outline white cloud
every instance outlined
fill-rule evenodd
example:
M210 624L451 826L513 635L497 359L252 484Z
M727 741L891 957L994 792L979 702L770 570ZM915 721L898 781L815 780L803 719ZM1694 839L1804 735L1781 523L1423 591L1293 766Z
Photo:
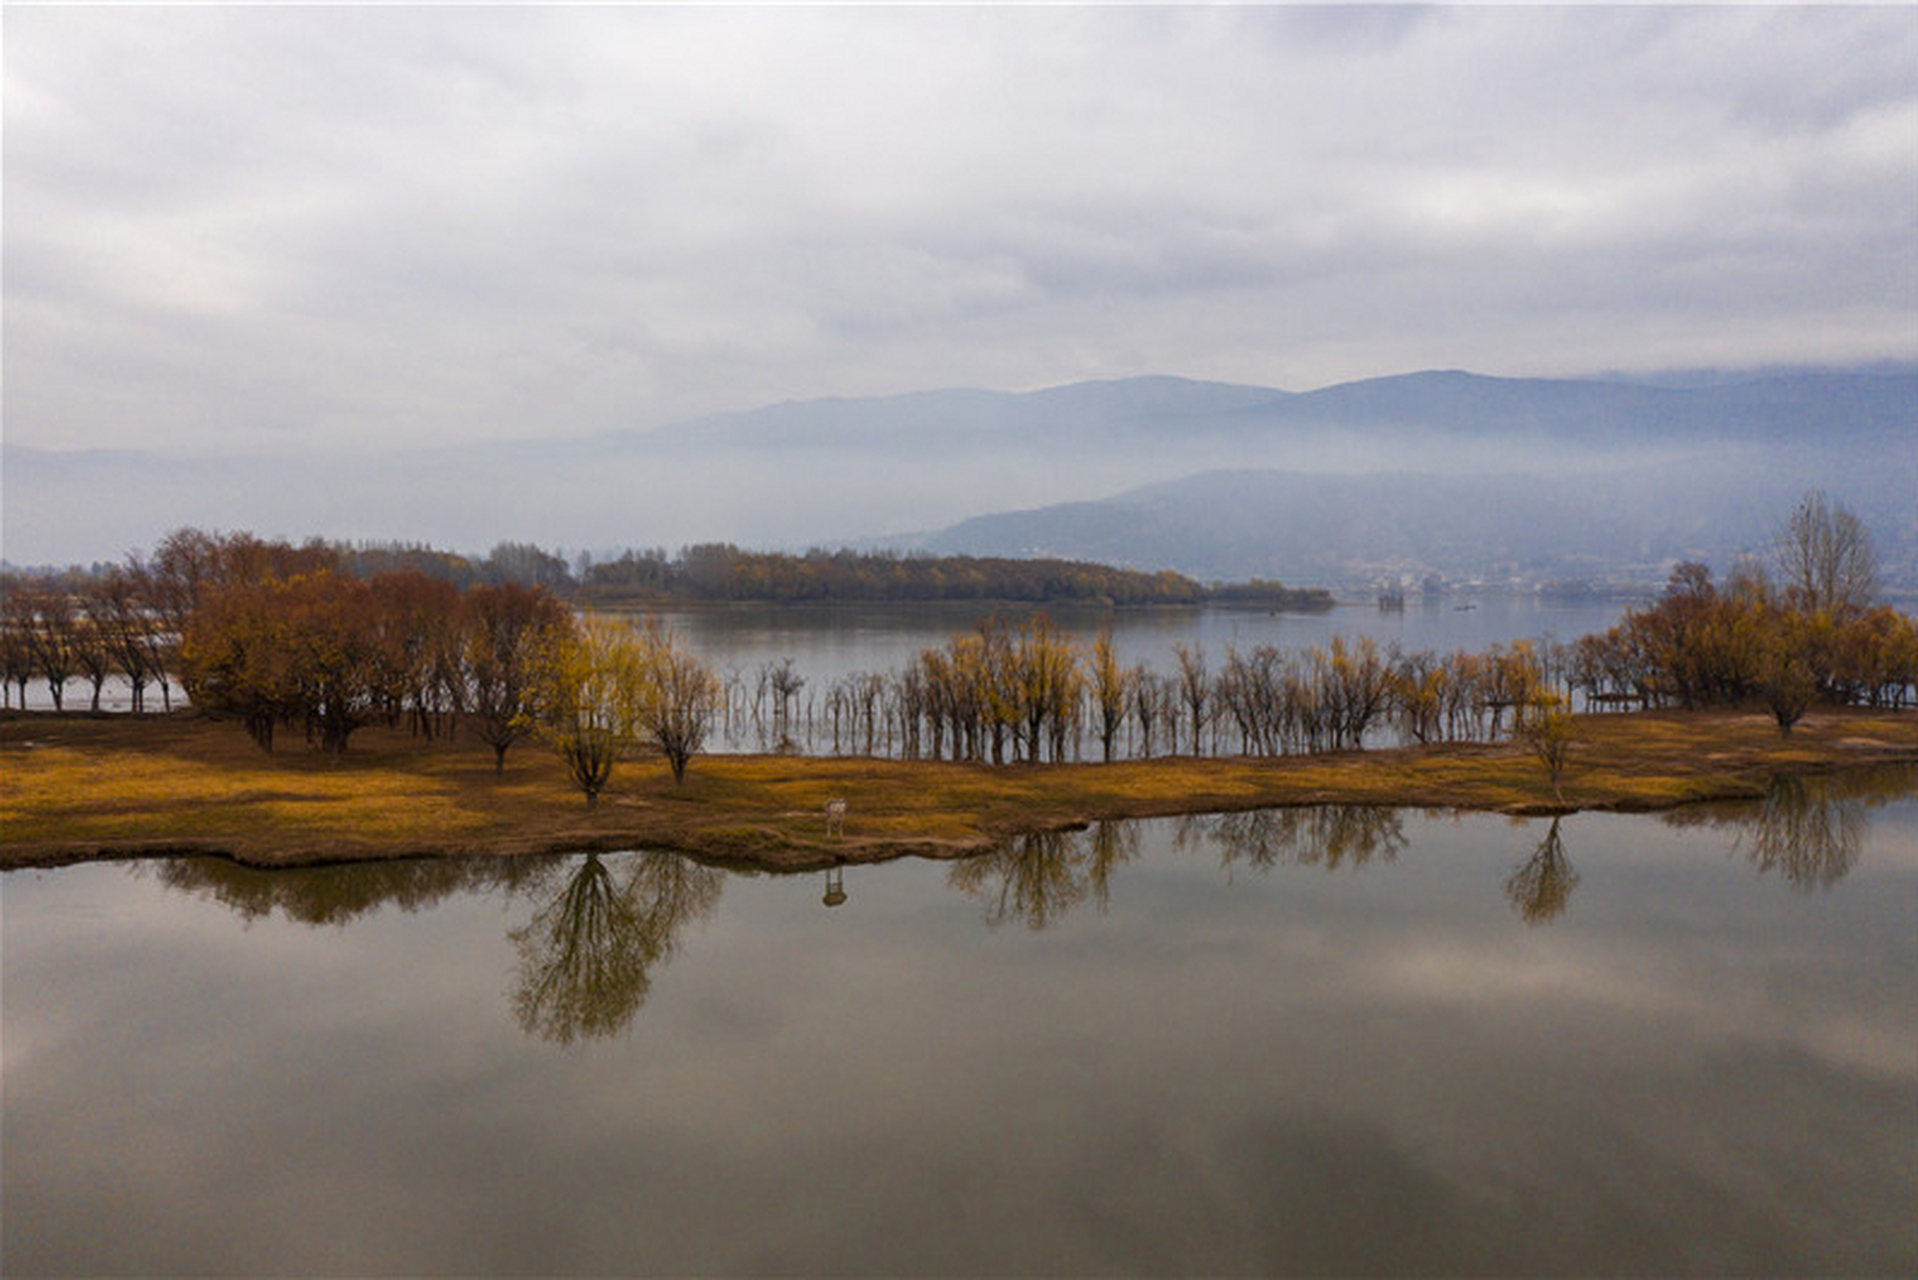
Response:
M1911 355L1918 346L1918 17L1908 10L1668 9L171 8L10 11L6 55L7 440L50 448L166 442L180 448L347 446L578 433L784 399L961 384L1026 387L1120 373L1169 372L1302 387L1407 368L1462 365L1500 373Z

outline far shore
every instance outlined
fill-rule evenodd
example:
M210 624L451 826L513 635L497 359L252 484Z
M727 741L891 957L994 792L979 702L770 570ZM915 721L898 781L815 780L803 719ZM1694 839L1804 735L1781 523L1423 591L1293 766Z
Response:
M635 848L671 849L741 868L793 871L911 856L961 858L1034 830L1068 829L1103 820L1321 804L1472 810L1537 815L1587 810L1652 810L1709 800L1760 797L1774 776L1918 761L1918 711L1814 710L1786 737L1762 713L1658 711L1581 716L1558 796L1539 760L1524 745L1461 743L1276 758L1178 756L1136 761L1002 766L837 756L715 755L695 757L683 786L675 787L663 761L642 757L620 763L600 803L588 807L552 755L529 742L514 747L497 777L491 751L466 734L426 744L388 728L364 728L339 760L306 749L297 738L270 755L255 747L237 725L188 712L145 716L9 712L0 717L0 869L92 860L208 854L264 868L418 856L554 853ZM842 828L828 830L826 802L847 802Z

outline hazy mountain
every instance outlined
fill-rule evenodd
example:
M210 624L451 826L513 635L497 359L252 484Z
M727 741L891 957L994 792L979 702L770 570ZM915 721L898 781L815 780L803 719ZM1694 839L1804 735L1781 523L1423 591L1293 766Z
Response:
M1806 370L1672 382L1510 379L1440 371L1374 379L1304 393L1157 376L1019 392L948 389L881 398L790 403L643 430L447 449L342 455L316 445L305 455L197 458L154 452L65 452L5 447L4 554L18 563L114 558L182 524L251 529L266 535L415 540L480 551L503 538L588 550L724 539L762 547L790 547L940 528L978 514L1101 499L1174 477L1227 469L1352 476L1389 472L1433 481L1520 472L1559 479L1492 495L1426 486L1467 507L1487 505L1544 522L1583 492L1608 495L1586 522L1605 562L1643 549L1629 537L1635 523L1702 511L1742 529L1730 476L1766 510L1813 482L1858 507L1852 491L1912 482L1918 447L1918 369ZM1273 538L1252 515L1231 527L1219 495L1221 529L1203 556L1196 531L1180 545L1102 541L1139 565L1176 552L1178 564L1206 573L1259 559L1228 540L1268 546ZM1411 551L1373 537L1364 555L1412 555L1422 537L1467 548L1483 533L1444 504L1399 497L1393 519ZM1351 557L1307 558L1294 542L1283 558L1287 576L1307 581ZM1307 542L1356 517L1334 504L1295 532ZM1308 484L1283 504L1312 510ZM1716 529L1700 545L1737 541ZM1506 545L1515 556L1529 539L1515 534ZM1604 478L1629 471L1641 478L1612 484ZM1563 493L1556 505L1522 495Z
M1135 489L1110 498L970 518L943 531L892 543L943 553L1086 558L1127 566L1171 568L1203 579L1277 578L1288 583L1350 584L1434 573L1453 580L1656 583L1671 560L1694 559L1724 567L1741 555L1768 555L1780 523L1826 458L1820 453L1745 447L1716 453L1695 468L1634 468L1574 477L1508 473L1474 476L1393 473L1330 475L1261 470L1211 472ZM1903 468L1887 465L1847 486L1846 499L1874 531L1889 586L1918 588L1918 529L1912 509L1918 478L1909 459Z

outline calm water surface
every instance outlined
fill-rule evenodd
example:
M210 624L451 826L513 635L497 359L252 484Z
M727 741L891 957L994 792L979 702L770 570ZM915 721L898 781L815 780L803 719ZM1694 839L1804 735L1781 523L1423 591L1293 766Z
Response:
M1343 604L1316 614L1228 608L1153 608L1122 610L1050 608L1043 611L1064 630L1087 645L1109 624L1121 664L1142 662L1165 674L1174 670L1174 645L1203 648L1216 667L1229 644L1245 652L1265 643L1286 652L1329 646L1333 637L1372 637L1382 646L1396 644L1405 650L1478 651L1517 640L1571 639L1610 628L1628 608L1619 601L1550 599L1531 595L1445 595L1428 600L1415 594L1402 611L1382 611L1371 603ZM903 668L921 649L940 646L995 612L1009 619L1023 616L1029 608L918 604L768 607L714 607L661 614L718 673L751 676L763 662L789 658L815 691L851 672L883 673Z
M1175 644L1203 648L1216 667L1229 644L1246 653L1263 643L1288 651L1328 646L1335 634L1351 640L1364 635L1405 650L1478 651L1517 640L1573 639L1614 625L1628 606L1620 601L1545 598L1531 595L1447 595L1431 599L1414 594L1403 611L1382 611L1370 603L1347 603L1321 613L1299 614L1253 609L1152 608L1121 610L1070 608L1044 610L1055 623L1087 645L1109 624L1121 663L1144 663L1161 672L1173 671ZM883 674L902 669L924 648L940 646L995 613L1009 619L1025 616L1030 607L963 604L874 604L818 606L716 606L658 612L718 674L750 681L763 665L789 659L815 698L835 680L854 673ZM124 679L115 677L103 685L101 708L117 712L130 711L131 693ZM91 683L77 678L66 683L63 696L68 710L86 710L91 700ZM26 706L51 710L52 701L44 680L29 684ZM162 708L157 684L148 688L149 710ZM188 701L177 685L171 690L175 707ZM16 691L8 685L9 706Z
M1577 814L1558 822L1366 809L1314 809L1125 824L1018 842L984 859L847 868L835 908L826 876L740 876L660 854L406 864L263 874L205 860L8 873L4 879L4 1265L7 1273L1646 1273L1918 1272L1918 775L1908 771L1780 787L1768 802L1659 817Z

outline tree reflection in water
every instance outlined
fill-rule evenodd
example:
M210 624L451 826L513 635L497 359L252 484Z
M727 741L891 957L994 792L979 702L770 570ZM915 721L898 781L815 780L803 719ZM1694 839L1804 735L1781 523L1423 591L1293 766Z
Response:
M510 935L519 953L518 982L513 998L516 1016L526 1032L565 1046L583 1038L605 1038L625 1029L646 997L653 967L672 958L685 923L711 914L722 892L723 873L672 853L637 853L619 856L630 863L623 881L617 878L609 860L593 853L582 858L558 892L527 924Z
M1567 909L1570 895L1581 879L1564 852L1560 829L1560 819L1554 816L1546 833L1531 856L1513 872L1504 885L1504 892L1527 925L1537 925L1554 919Z
M1779 873L1794 890L1807 893L1831 887L1846 876L1857 862L1869 830L1869 809L1910 794L1918 782L1918 768L1902 765L1827 774L1773 778L1763 800L1690 806L1664 815L1665 823L1675 826L1708 825L1732 830L1736 837L1735 850L1750 859L1762 874Z
M129 863L130 873L139 878L151 874L169 888L227 907L248 922L278 911L291 921L311 925L342 925L389 904L409 913L431 906L452 895L472 891L538 892L558 871L566 859L557 856L426 858L268 869L247 866L220 857L186 857Z
M1138 829L1124 821L1095 823L1087 832L1036 832L1013 838L992 851L957 862L947 876L950 885L983 901L987 925L994 928L1010 920L1020 920L1033 930L1044 929L1090 898L1103 913L1108 903L1112 873L1117 867L1138 854Z
M1736 845L1764 873L1779 872L1794 889L1804 892L1827 888L1845 876L1857 861L1868 826L1864 800L1835 795L1829 778L1783 777L1773 780L1755 814L1739 826Z
M1263 871L1282 864L1321 866L1333 871L1343 865L1362 867L1376 858L1383 862L1393 861L1406 842L1401 811L1390 807L1366 805L1313 805L1193 816L1180 820L1174 842L1183 849L1205 842L1218 846L1225 867L1241 862Z

